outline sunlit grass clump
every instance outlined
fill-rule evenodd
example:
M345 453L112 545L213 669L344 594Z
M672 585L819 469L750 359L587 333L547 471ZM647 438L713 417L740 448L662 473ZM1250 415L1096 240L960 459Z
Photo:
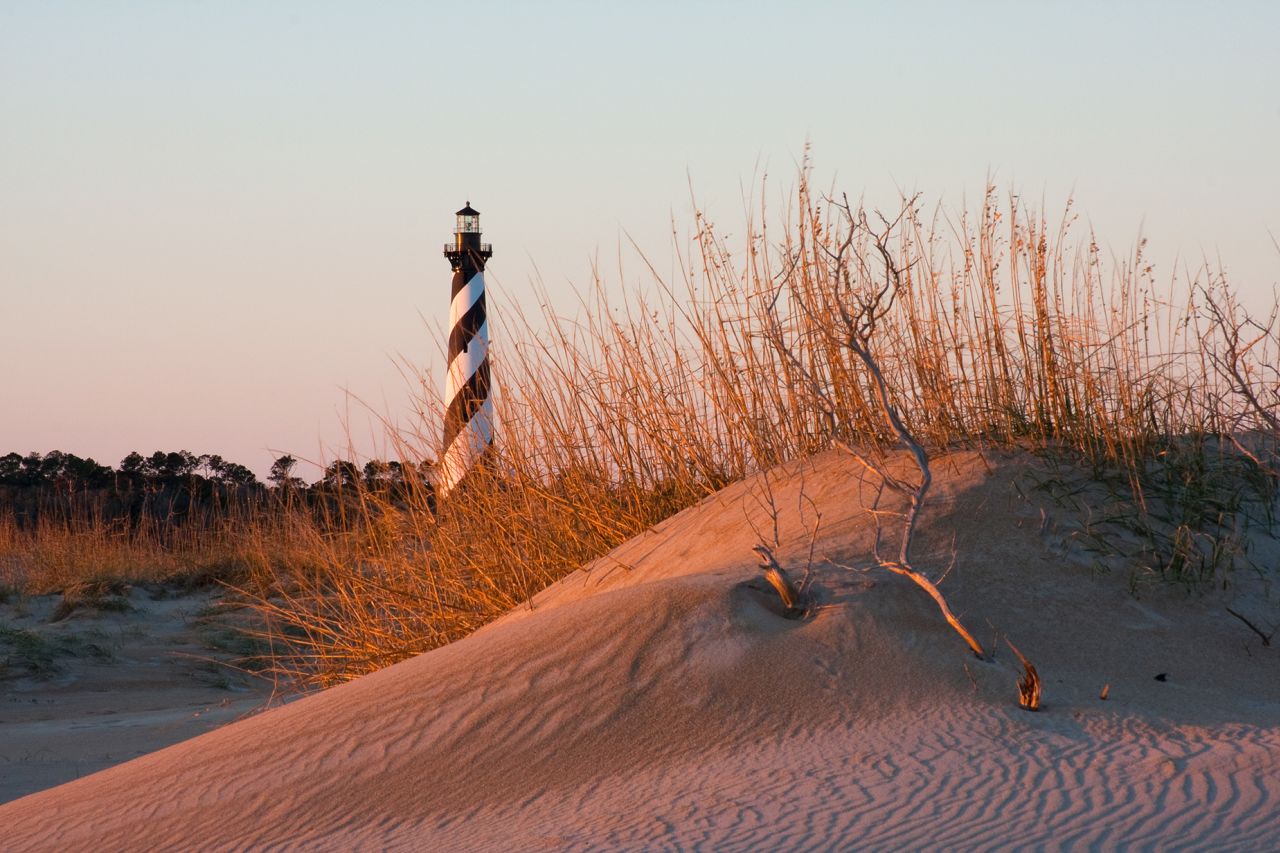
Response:
M1069 207L1057 223L989 190L976 211L925 213L916 198L886 216L812 193L803 179L792 204L779 218L762 211L737 245L729 246L703 216L672 281L639 259L648 278L625 294L597 279L572 317L548 307L540 318L496 306L497 443L488 466L437 507L427 484L412 482L393 492L356 484L318 514L288 507L257 532L247 588L261 600L276 671L310 685L342 681L462 637L584 563L739 477L841 442L876 452L894 445L865 374L842 337L842 306L892 284L893 293L869 343L907 427L927 448L991 447L1028 449L1089 477L1089 488L1103 489L1113 513L1089 528L1100 549L1121 549L1137 580L1164 579L1194 585L1212 581L1234 563L1236 537L1244 523L1269 524L1277 470L1280 339L1274 312L1259 320L1244 313L1222 275L1207 268L1158 282L1139 245L1126 257L1107 256L1092 233L1081 233ZM388 439L408 468L437 457L439 398L424 390L417 429L392 431ZM1054 499L1071 502L1077 486L1066 476L1044 485Z
M188 519L177 525L172 519L146 517L133 521L107 517L89 508L78 508L67 515L47 519L33 525L20 525L11 517L0 515L0 588L33 595L56 593L80 584L100 582L165 583L199 586L246 577L249 555L260 548L256 531L262 529L267 516L263 509L222 508L202 520Z

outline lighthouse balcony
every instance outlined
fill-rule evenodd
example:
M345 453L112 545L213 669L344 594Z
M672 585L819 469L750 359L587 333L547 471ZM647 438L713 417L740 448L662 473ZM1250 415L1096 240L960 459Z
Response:
M470 251L475 251L482 255L487 257L492 255L492 246L488 243L482 243L471 246L460 246L455 242L444 244L444 252L446 255L455 254L461 254Z

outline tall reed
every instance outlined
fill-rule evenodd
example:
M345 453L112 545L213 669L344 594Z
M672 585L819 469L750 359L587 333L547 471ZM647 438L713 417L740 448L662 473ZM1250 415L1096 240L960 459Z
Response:
M736 478L841 440L869 448L891 444L865 377L837 332L842 301L882 286L887 263L901 271L902 287L870 342L909 429L929 447L990 446L1053 450L1119 478L1135 513L1154 513L1150 494L1190 472L1170 458L1211 452L1206 439L1252 429L1252 469L1267 496L1274 487L1277 397L1270 370L1280 354L1280 334L1274 316L1231 350L1231 322L1244 322L1217 272L1158 283L1140 240L1129 255L1109 258L1068 207L1056 221L989 187L976 211L925 210L915 197L887 216L814 194L803 171L793 203L777 220L763 207L749 219L741 245L731 247L703 214L673 281L640 259L650 279L624 296L597 275L573 317L547 307L541 318L496 308L497 443L490 468L434 509L430 489L420 484L395 497L355 486L329 524L296 517L292 540L305 543L296 562L273 560L264 549L253 578L280 672L316 685L344 680L462 636L570 571ZM388 434L396 455L415 465L436 456L438 396L424 383L418 404L424 423ZM1194 514L1149 523L1177 549L1180 529L1210 522ZM837 419L818 400L834 401Z
M143 515L137 519L108 517L92 506L83 506L56 517L49 513L36 525L19 526L13 517L0 514L0 586L35 595L58 592L77 584L99 581L206 583L245 577L249 567L248 557L257 541L249 531L260 528L264 507L225 506L175 524L172 518Z

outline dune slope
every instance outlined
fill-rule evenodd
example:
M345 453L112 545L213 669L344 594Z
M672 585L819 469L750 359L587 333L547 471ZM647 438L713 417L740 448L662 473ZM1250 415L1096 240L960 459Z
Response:
M1280 753L1280 658L1223 610L1227 604L1275 616L1275 596L1258 577L1200 596L1159 588L1134 599L1121 573L1099 574L1070 545L1076 519L1027 487L1027 458L957 454L935 463L936 486L922 524L918 564L936 575L955 561L941 589L995 659L976 660L917 587L871 566L874 483L837 452L731 486L620 547L469 638L371 675L69 784L0 806L8 849L321 847L484 849L687 847L796 849L1130 843L1268 849L1280 842L1280 785L1269 757ZM751 546L775 536L781 561L797 578L809 571L817 606L808 620L786 620L759 576ZM1020 668L996 633L1011 637L1045 677L1045 709L1037 714L1018 709L1014 684Z

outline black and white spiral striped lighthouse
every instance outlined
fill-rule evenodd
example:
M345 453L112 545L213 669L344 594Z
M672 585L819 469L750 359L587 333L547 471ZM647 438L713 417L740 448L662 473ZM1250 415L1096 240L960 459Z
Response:
M446 378L443 449L436 486L437 495L443 497L455 488L474 467L482 462L493 441L493 405L490 395L490 373L488 329L485 302L484 267L492 252L491 246L480 241L479 213L468 203L458 212L454 240L445 246L444 255L450 262L453 272L448 341L448 366Z

